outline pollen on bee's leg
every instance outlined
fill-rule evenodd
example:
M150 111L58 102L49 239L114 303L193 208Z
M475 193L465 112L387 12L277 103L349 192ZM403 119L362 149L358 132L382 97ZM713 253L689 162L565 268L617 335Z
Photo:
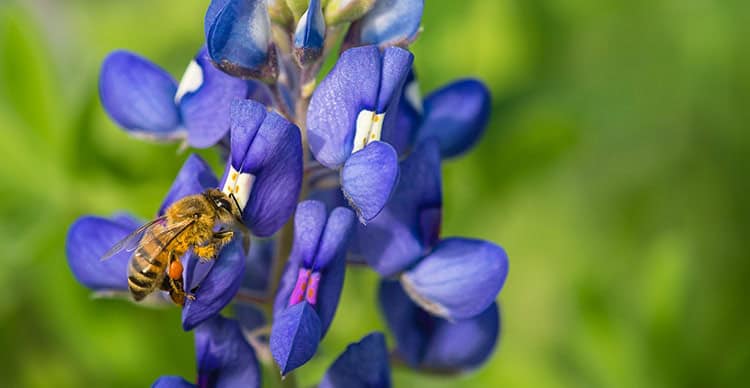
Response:
M180 261L179 260L175 260L170 263L169 270L169 277L172 279L182 279L183 267Z
M297 280L294 288L290 296L289 302L289 306L295 305L302 301L305 298L305 294L308 286L308 282L310 278L310 269L300 268L298 274Z

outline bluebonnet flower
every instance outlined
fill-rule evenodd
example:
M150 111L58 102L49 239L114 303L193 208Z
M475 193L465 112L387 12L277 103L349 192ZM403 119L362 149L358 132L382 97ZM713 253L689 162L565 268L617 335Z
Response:
M195 385L178 376L167 376L161 377L153 384L153 388L181 388L196 387L200 388L215 387L260 387L261 377L258 362L254 350L245 339L237 321L216 316L203 323L194 330L198 374Z
M359 226L351 250L365 259L367 263L385 277L399 275L402 285L416 303L433 314L451 320L470 318L485 310L494 300L504 283L508 269L507 256L502 248L490 242L464 238L440 239L440 229L442 206L439 145L436 140L432 139L421 144L401 165L402 176L393 198L380 215L365 226Z
M294 32L294 49L295 57L299 64L304 66L314 62L322 55L326 31L326 27L321 5L321 0L310 0L308 8L301 17Z
M299 129L275 112L269 112L261 103L251 100L235 100L231 105L230 157L220 186L225 193L234 195L243 211L243 220L255 235L263 237L270 236L280 228L293 213L301 189L302 171L302 149Z
M445 373L458 372L476 368L488 359L496 344L500 333L500 319L497 304L493 303L483 311L474 317L462 320L450 321L435 316L421 308L411 300L398 281L384 280L380 283L379 294L380 308L396 341L395 354L411 367L431 372Z
M354 222L354 215L349 209L341 207L334 209L329 215L324 204L317 201L303 201L298 205L294 221L294 240L290 257L274 302L274 321L270 341L271 351L283 375L305 363L314 355L319 342L326 333L336 311L344 279L346 249Z
M446 159L462 155L476 145L483 134L488 122L491 105L491 97L488 89L481 81L469 78L456 80L432 92L422 100L417 80L412 70L406 82L398 113L398 125L402 130L402 137L391 143L399 150L399 154L403 154L414 146L430 138L436 138L440 144L441 158Z
M414 57L407 51L396 47L387 48L381 53L376 46L367 46L344 51L333 69L313 93L307 116L307 128L310 147L315 160L330 169L340 170L340 180L343 193L362 222L370 221L380 212L387 202L398 179L398 157L396 151L386 140L395 135L396 112L402 88Z
M383 333L376 332L368 335L358 342L350 345L334 362L329 368L320 383L318 388L387 388L391 386L389 356Z
M202 148L213 146L224 137L229 129L229 104L233 99L250 97L265 101L269 100L268 91L263 85L230 77L212 66L204 46L189 64L179 85L166 71L142 57L126 51L115 51L104 60L100 74L99 87L101 102L109 116L119 125L135 136L158 140L184 140L193 147Z
M265 0L212 0L207 10L204 21L206 40L209 54L213 62L223 71L233 76L245 79L256 79L271 83L275 81L278 74L278 61L275 47L271 40L271 28L270 19L266 6Z
M361 18L352 23L343 44L344 48L366 45L376 45L380 47L399 46L403 47L413 42L417 38L424 5L424 0L377 0L372 8Z

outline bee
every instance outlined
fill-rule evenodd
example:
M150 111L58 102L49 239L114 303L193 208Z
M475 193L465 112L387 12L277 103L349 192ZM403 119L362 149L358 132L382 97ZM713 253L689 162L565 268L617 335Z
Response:
M223 227L231 227L242 231L246 249L249 235L242 221L242 213L234 194L227 195L218 189L209 189L201 193L185 197L175 202L165 210L164 215L141 226L116 244L101 259L105 260L124 250L134 252L130 259L128 270L128 284L131 295L138 302L158 288L169 292L170 297L175 304L183 306L186 298L194 299L193 295L185 291L182 277L183 267L180 259L190 248L202 260L211 260L215 258L223 246L230 242L234 235L234 231Z

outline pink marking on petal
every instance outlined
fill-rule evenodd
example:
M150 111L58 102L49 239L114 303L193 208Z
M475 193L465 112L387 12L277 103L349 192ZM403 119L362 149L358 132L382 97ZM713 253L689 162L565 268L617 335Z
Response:
M320 280L321 273L316 272L311 275L307 289L306 295L305 299L313 306L316 304L317 298L317 292Z
M298 274L297 280L294 288L291 294L289 301L289 307L297 304L303 300L310 276L310 269L300 268Z

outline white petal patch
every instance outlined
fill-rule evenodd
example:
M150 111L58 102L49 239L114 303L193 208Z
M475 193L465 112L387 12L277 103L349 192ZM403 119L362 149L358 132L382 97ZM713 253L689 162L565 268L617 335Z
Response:
M415 80L406 85L405 89L404 96L408 102L419 114L423 114L423 103L417 80Z
M179 104L183 96L188 93L193 92L199 89L203 83L203 70L193 59L186 68L175 95L175 103Z
M241 210L244 210L249 198L255 178L255 176L249 173L241 173L232 166L230 168L226 181L222 190L227 195L234 194Z
M377 114L375 112L367 110L362 110L358 115L356 122L356 128L353 146L352 153L356 152L362 149L370 142L380 140L385 113Z

